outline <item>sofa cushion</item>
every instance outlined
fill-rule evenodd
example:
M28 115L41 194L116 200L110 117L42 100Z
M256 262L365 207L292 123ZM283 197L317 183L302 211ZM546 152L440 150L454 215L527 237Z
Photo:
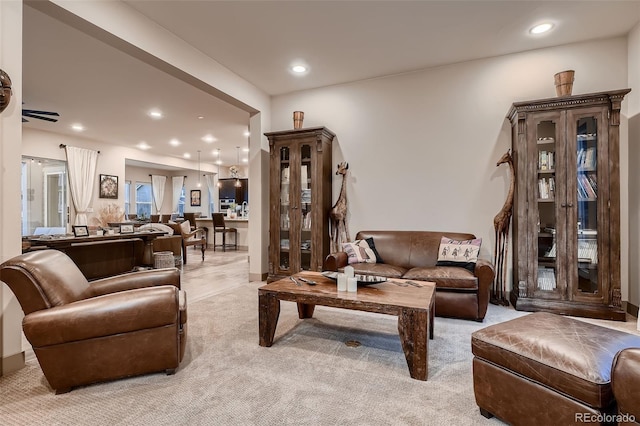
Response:
M402 278L407 270L399 266L392 265L388 264L375 263L356 263L351 265L354 269L355 274L367 275L371 275L382 276L390 278Z
M443 235L440 242L438 254L437 266L457 266L465 268L471 271L475 270L475 265L477 261L482 239L457 240L444 236Z
M348 259L348 264L361 263L377 263L377 259L374 251L370 247L366 240L355 240L357 241L343 243L342 245L343 251L347 253Z
M464 268L451 266L438 266L436 267L419 267L408 270L401 278L406 279L418 280L436 282L436 289L471 290L477 290L478 286L477 279L472 272Z

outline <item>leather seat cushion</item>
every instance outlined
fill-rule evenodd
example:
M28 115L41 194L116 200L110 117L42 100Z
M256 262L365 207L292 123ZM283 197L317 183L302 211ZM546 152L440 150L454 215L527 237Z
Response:
M349 265L353 267L356 274L371 275L381 276L391 278L401 278L405 274L407 270L399 266L391 265L392 264L378 263L374 264L368 263L356 263Z
M478 283L477 278L473 273L466 269L461 267L441 266L435 267L418 267L410 269L404 274L403 279L409 279L436 282L436 289L469 290L477 291L478 287Z
M640 346L640 336L634 335L554 314L538 312L478 330L472 334L472 351L475 356L585 403L593 408L608 408L614 401L611 386L611 368L613 359L617 352L625 348Z

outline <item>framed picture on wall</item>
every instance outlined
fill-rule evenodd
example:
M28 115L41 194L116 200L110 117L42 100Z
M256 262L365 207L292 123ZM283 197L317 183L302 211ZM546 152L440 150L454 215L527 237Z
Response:
M118 199L118 176L101 174L99 176L99 198Z
M190 193L190 205L193 206L201 206L201 191L199 190L191 190Z

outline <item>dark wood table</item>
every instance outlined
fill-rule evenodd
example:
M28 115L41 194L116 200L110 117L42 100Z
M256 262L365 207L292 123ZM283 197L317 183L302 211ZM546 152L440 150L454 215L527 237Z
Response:
M357 292L338 292L336 282L316 272L306 272L293 275L315 281L317 285L310 285L300 281L300 287L288 278L273 282L259 288L259 345L267 347L272 345L279 316L281 300L297 303L299 319L311 318L316 305L386 314L398 316L398 330L411 377L420 380L427 380L428 372L428 340L433 338L433 330L435 291L435 283L395 279L383 283L366 286L359 286Z
M118 233L100 236L96 235L91 235L83 237L76 237L69 235L59 237L47 236L34 236L25 238L33 246L43 246L63 251L67 248L80 243L96 242L123 239L139 238L144 241L145 247L143 261L144 265L153 265L153 240L168 233L164 231L144 231L140 232L126 233L122 234Z

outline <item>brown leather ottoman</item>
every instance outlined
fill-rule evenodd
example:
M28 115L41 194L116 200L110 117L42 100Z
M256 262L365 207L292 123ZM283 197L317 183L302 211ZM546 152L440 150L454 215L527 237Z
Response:
M495 416L510 424L525 425L607 424L617 412L611 386L611 370L614 357L622 349L640 346L640 337L554 314L539 312L485 328L472 334L474 392L477 404L485 418Z

